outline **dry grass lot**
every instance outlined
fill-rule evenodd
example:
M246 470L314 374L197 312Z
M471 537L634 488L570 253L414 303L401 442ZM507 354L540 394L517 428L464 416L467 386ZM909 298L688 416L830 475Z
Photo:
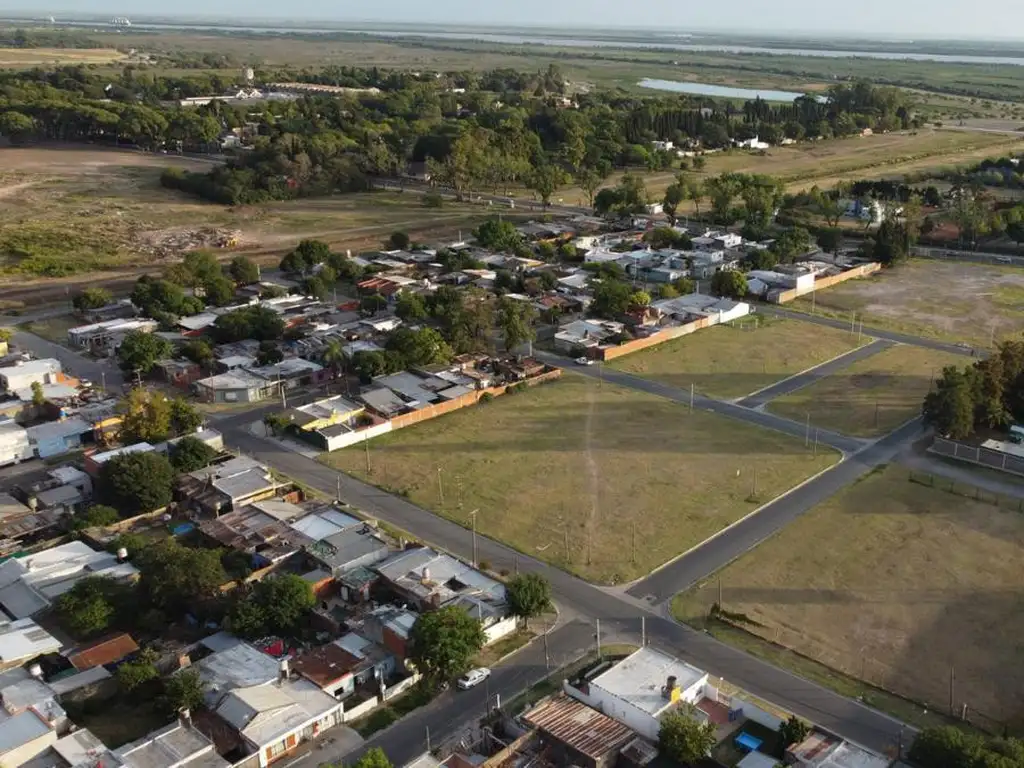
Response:
M907 481L908 472L897 465L874 473L797 520L777 535L720 572L724 608L757 621L750 631L882 687L930 704L932 709L947 711L950 668L955 668L955 703L1019 726L1024 718L1024 671L1019 662L1024 616L1020 610L1020 573L1024 563L1024 519L1020 514ZM678 618L699 623L718 594L717 576L674 601Z
M850 281L817 293L815 312L849 318L854 311L864 323L919 335L971 343L976 346L988 346L993 337L998 340L1018 335L1024 326L1024 271L1018 268L915 259L907 264L884 271L873 277ZM811 300L802 298L788 306L794 309L810 311Z
M610 365L617 369L685 389L694 384L696 391L710 396L728 399L742 397L846 352L858 346L857 337L848 332L797 321L755 315L730 324L713 327L613 361Z
M234 237L239 245L231 250L273 262L303 237L320 238L340 249L378 247L393 230L406 230L414 239L427 240L471 229L490 212L485 208L448 202L440 209L423 208L420 196L410 193L373 193L232 207L211 204L159 186L159 173L169 165L204 171L210 163L173 156L77 147L60 148L2 148L0 156L0 276L7 275L21 288L32 276L47 276L46 265L72 263L76 274L99 271L156 268L179 258L185 247L179 243L195 234Z
M813 458L800 440L702 412L688 413L686 407L658 398L568 373L559 381L402 429L371 442L371 482L408 495L411 500L467 526L471 510L478 509L478 531L599 583L621 583L642 576L782 492L836 461L834 452ZM362 446L323 456L328 464L365 479L366 460ZM757 470L757 500L751 499L754 466ZM636 561L632 555L632 534L636 532Z
M938 377L945 365L963 366L970 362L971 358L911 346L897 345L858 362L805 388L771 401L767 406L768 410L801 422L810 414L811 424L850 435L868 437L886 434L920 413L922 402L930 387L933 377Z
M0 68L24 68L37 66L56 65L62 66L79 64L92 65L104 65L125 59L125 55L116 50L110 49L16 48L0 48Z

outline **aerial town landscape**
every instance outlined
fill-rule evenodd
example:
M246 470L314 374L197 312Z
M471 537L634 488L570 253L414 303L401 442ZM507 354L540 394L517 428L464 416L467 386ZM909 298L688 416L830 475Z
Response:
M287 22L214 17L192 9L105 7L69 12L0 4L0 766L42 768L644 768L1024 768L1024 621L1016 579L1024 562L1024 42L981 30L970 10L939 2L937 13L964 17L963 39L942 39L896 0L901 29L873 30L874 15L829 33L722 31L729 18L690 27L683 17L618 26L608 18L561 25L574 0L557 0L547 27L514 8L457 12L462 0L439 0L438 6L358 24L299 7ZM1020 28L1024 10L1008 9L1002 25Z

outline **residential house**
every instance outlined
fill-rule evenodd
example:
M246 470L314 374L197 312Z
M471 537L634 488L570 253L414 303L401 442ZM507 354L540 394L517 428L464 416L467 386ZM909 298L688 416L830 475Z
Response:
M786 763L801 768L886 768L891 764L889 759L857 745L825 732L818 728L813 728L802 742L788 746L786 750Z
M129 298L125 298L97 308L83 310L78 313L81 318L89 322L93 323L121 318L130 318L138 315L138 310Z
M155 367L156 373L160 379L172 385L186 390L190 388L193 383L203 378L203 368L198 364L190 360L167 359L157 361Z
M60 383L63 379L61 364L57 359L48 358L35 360L19 361L13 365L0 368L0 387L4 391L12 393L21 389L30 388L34 382L44 385Z
M0 674L0 764L7 766L20 766L50 750L61 737L66 734L70 726L66 713L57 701L54 691L45 682L35 679L23 667L15 667Z
M365 567L372 566L386 559L390 553L388 545L372 526L367 523L362 523L357 526L353 526L306 545L305 549L308 555L323 569L334 576L361 566Z
M85 470L94 478L98 477L104 465L111 460L117 457L135 453L148 453L156 450L156 447L146 442L137 443L93 454L86 456L85 463Z
M357 624L360 635L346 635L342 640L343 647L347 648L351 653L358 654L362 652L360 643L364 641L375 643L384 648L398 660L405 660L408 654L408 645L412 629L419 615L406 608L390 605L382 605L365 614Z
M449 555L425 547L408 549L377 564L375 568L390 588L423 611L449 605L457 605L481 621L488 644L518 629L518 619L510 613L507 605L504 586L471 566Z
M32 497L28 497L31 506L22 503L8 494L0 493L0 556L10 556L39 541L59 535L62 522L62 510L38 510L38 501Z
M24 460L31 459L34 455L27 431L11 418L3 416L0 420L0 467L18 463Z
M216 516L253 502L271 498L281 486L267 467L248 457L238 456L177 478L176 498L188 507L200 513Z
M121 580L136 580L139 571L129 562L122 562L113 554L94 550L82 541L73 541L52 548L0 563L0 606L6 614L15 618L29 617L47 608L61 595L68 591L81 579L92 576L98 576Z
M729 322L750 314L750 307L748 303L702 294L689 294L669 299L656 301L650 306L663 315L682 322L702 317L707 318L710 325Z
M276 380L270 380L245 368L237 368L230 371L195 381L193 387L198 397L206 402L219 403L253 403L279 396L284 383Z
M140 648L134 639L129 634L120 632L75 648L67 653L67 658L70 664L78 671L85 671L100 666L114 664L138 652Z
M635 733L626 725L564 694L559 694L543 700L522 715L521 719L524 724L538 731L543 745L550 750L550 756L556 765L570 765L582 768L614 768L618 760L620 751L635 738Z
M287 358L276 364L248 369L249 373L271 382L275 382L286 391L317 386L330 378L330 371L317 363L297 357Z
M607 340L622 333L625 326L621 322L589 318L570 322L560 327L555 336L555 346L557 350L566 353L571 353L580 348L586 349L598 346Z
M23 665L39 656L58 652L62 646L61 642L39 626L35 621L29 618L0 621L0 671Z
M296 553L303 542L301 537L295 537L293 529L284 521L267 514L254 505L249 505L205 521L199 525L199 531L218 545L251 555L251 568L258 569L279 563Z
M157 730L140 739L117 748L113 753L114 761L108 762L101 759L97 768L104 768L109 765L113 768L206 768L228 768L230 764L217 753L213 741L197 729L192 723L190 713L184 711L178 721Z
M293 660L292 665L298 674L316 685L325 692L342 700L356 691L356 687L370 684L374 686L376 695L383 682L395 672L395 657L383 648L355 633L348 633L344 637L302 653Z
M60 455L81 449L85 443L92 441L94 434L93 424L78 417L72 417L56 421L42 423L28 428L27 433L34 454L43 459Z
M344 530L363 525L363 521L355 517L328 505L315 506L311 509L302 509L303 515L288 520L290 528L300 534L307 540L315 542L327 538ZM269 502L261 502L261 507Z
M75 327L68 330L68 341L72 346L88 350L96 354L112 354L127 334L134 331L150 333L156 330L160 326L157 321L146 318L116 318L109 320Z
M586 682L578 689L566 685L566 692L571 696L617 720L647 739L657 742L661 717L682 702L697 703L704 695L708 673L649 647L643 647L596 677Z
M768 143L760 140L758 136L752 138L743 140L734 140L734 144L738 148L756 150L765 150L772 146Z

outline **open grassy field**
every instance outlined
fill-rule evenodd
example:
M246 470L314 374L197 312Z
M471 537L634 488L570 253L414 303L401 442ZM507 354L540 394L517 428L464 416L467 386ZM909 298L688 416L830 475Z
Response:
M407 231L415 240L426 240L472 229L490 213L484 206L448 202L440 209L425 208L415 193L381 192L230 207L203 202L159 186L159 174L167 165L204 170L210 163L174 156L78 147L58 148L0 148L0 277L21 289L31 286L31 279L70 275L116 270L130 276L132 270L159 269L191 248L235 242L224 254L243 253L271 264L303 237L319 238L340 249L376 248L395 230Z
M922 402L933 381L947 365L963 366L971 362L971 358L917 347L899 345L855 363L838 373L828 376L809 386L771 401L766 407L770 411L801 422L809 415L811 424L853 436L871 437L886 434L920 413Z
M853 676L930 705L929 709L948 712L950 669L955 669L954 708L966 703L971 710L1019 728L1024 720L1024 671L1017 662L1024 617L1019 608L1019 580L1024 542L1024 516L909 481L906 469L892 466L878 471L814 509L703 584L675 599L674 611L678 618L700 625L721 589L723 607L732 615L745 614L749 632L792 649Z
M692 383L698 393L725 399L738 398L833 358L858 346L856 334L797 321L755 315L736 322L711 328L609 362L611 367L687 390Z
M836 461L836 453L813 457L800 440L702 412L691 413L679 404L568 373L562 380L406 428L374 440L370 446L371 482L408 496L412 500L468 527L470 511L478 509L478 531L599 583L622 583L642 576L787 489ZM366 460L362 446L323 456L324 462L366 480ZM752 497L755 467L757 495Z
M975 346L988 347L992 341L1009 338L1019 334L1024 326L1024 271L1016 268L946 261L914 260L907 264L884 271L873 277L850 281L816 293L814 312L850 319L853 312L866 324L946 340L967 342ZM810 298L801 298L786 307L810 312Z
M125 59L125 55L114 49L41 48L0 48L0 68L18 69L39 66L60 66L81 64L88 65L105 65Z

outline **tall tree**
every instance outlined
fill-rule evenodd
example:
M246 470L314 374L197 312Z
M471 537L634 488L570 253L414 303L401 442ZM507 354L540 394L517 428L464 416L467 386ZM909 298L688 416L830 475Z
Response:
M99 478L99 495L101 499L119 510L127 517L160 509L167 506L172 499L172 487L174 472L166 456L155 452L135 452L114 457L103 464Z
M663 752L674 760L684 765L696 765L709 756L717 741L714 722L698 719L693 704L687 704L677 709L669 712L662 717L659 733L659 747Z
M453 679L467 670L473 657L483 646L486 639L480 622L459 606L446 606L436 610L420 614L410 633L409 658L420 672L434 684Z
M145 441L154 444L167 439L171 434L172 409L170 401L160 392L139 387L132 390L117 406L122 419L120 433L120 439L127 444Z
M506 593L510 609L515 615L525 619L533 618L540 615L551 608L551 589L549 581L538 573L526 573L514 576L506 583Z
M172 345L166 340L150 333L134 330L128 332L125 336L117 351L118 363L122 370L145 376L150 373L158 360L168 358L172 352Z

